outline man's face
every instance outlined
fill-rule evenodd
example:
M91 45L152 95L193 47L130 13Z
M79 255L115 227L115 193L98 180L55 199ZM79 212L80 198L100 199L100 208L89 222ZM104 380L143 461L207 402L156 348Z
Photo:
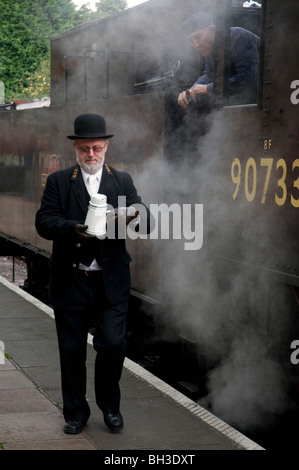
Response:
M208 57L213 51L215 43L215 25L210 25L210 26L196 31L190 34L187 38L192 44L195 49L199 52L202 57Z
M105 158L105 154L110 143L104 139L76 139L73 144L76 152L77 161L80 166L86 172L90 174L94 174L102 168Z

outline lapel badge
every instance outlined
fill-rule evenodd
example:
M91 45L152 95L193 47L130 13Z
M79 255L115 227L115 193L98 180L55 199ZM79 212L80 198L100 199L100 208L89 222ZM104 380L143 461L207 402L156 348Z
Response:
M108 173L110 173L110 169L107 164L106 162L105 165L105 166Z
M75 179L77 178L78 170L78 168L75 168L73 174L72 173L72 178Z

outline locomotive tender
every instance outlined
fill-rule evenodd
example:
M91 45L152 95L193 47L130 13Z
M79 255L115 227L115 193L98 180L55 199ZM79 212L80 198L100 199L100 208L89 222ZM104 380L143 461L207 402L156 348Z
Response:
M281 412L295 399L298 380L296 361L291 361L291 343L298 338L299 266L298 223L299 199L299 161L298 110L299 94L297 21L299 17L299 5L291 0L262 0L252 9L241 2L229 0L151 0L141 5L112 16L81 25L52 39L51 44L51 107L2 112L0 147L0 255L24 255L29 271L24 288L40 297L47 287L47 265L51 245L36 234L34 220L48 173L74 165L73 147L65 137L72 132L74 117L85 112L96 112L105 116L108 129L115 135L107 153L107 163L131 173L138 191L147 205L167 204L168 212L161 211L158 223L168 223L172 229L164 239L161 226L160 237L127 241L132 257L132 296L129 329L132 343L152 370L168 375L170 381L198 400L206 394L207 401L218 414L236 425L257 426L265 416ZM175 117L181 113L176 104L177 93L190 87L197 78L202 65L197 55L180 35L180 24L192 14L203 10L213 15L217 33L216 71L213 104L206 106L196 118L188 110L178 124ZM258 34L261 40L258 91L255 102L246 104L232 102L227 92L227 72L229 32L230 26L241 26ZM185 250L186 234L172 238L178 221L170 208L189 206L196 227L196 207L203 206L203 246L196 250Z

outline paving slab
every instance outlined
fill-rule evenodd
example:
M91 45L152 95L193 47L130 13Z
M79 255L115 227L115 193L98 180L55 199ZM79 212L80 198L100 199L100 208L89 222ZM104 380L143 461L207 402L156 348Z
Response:
M63 433L63 428L64 420L61 411L53 402L50 398L45 395L29 377L10 360L6 357L5 364L0 364L0 449L7 450L97 450L96 446L83 434L75 436L68 436Z

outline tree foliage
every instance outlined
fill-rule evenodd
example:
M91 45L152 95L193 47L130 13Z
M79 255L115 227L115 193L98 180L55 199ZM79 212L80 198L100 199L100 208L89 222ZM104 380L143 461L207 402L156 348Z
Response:
M125 0L101 0L103 1L97 3L97 12L100 17L108 16L117 12L120 11L124 10L127 6L127 1Z
M21 98L41 98L49 93L50 68L49 64L50 54L50 38L81 23L114 13L126 8L128 2L121 0L103 0L97 3L97 12L90 11L85 5L78 10L71 0L0 0L0 78L4 83L6 100Z

